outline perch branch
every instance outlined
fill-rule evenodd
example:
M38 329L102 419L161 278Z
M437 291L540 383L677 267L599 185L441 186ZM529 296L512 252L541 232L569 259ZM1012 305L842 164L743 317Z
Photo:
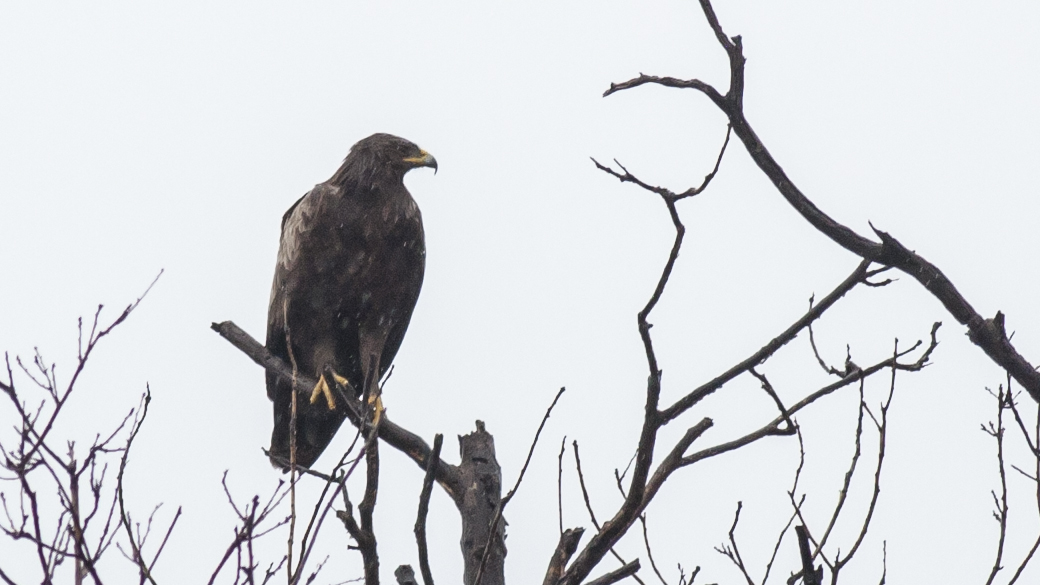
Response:
M294 381L291 367L283 361L273 355L262 345L231 321L226 321L221 323L212 323L211 328L260 366L290 382ZM432 448L420 437L394 423L384 414L378 428L378 434L381 439L413 460L424 471ZM435 479L458 505L463 488L457 467L441 460L436 464ZM341 392L339 398L347 402L346 415L356 427L364 424L361 414L364 410L361 402ZM316 384L316 380L301 373L296 376L294 390L299 393L308 396Z

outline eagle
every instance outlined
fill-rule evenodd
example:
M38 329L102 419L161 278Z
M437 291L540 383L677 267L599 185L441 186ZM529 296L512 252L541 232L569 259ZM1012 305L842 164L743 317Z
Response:
M408 170L424 166L438 169L435 158L410 141L380 132L356 142L333 177L310 190L287 210L282 218L280 243L270 298L266 344L270 353L293 365L294 370L319 380L309 399L297 399L296 444L295 463L309 468L323 452L345 418L345 405L338 406L325 375L329 367L340 382L349 382L357 391L374 390L400 348L423 283L426 251L421 211L402 181ZM290 460L290 428L292 409L292 383L269 371L266 376L267 394L273 405L273 428L268 456L274 466L287 470Z

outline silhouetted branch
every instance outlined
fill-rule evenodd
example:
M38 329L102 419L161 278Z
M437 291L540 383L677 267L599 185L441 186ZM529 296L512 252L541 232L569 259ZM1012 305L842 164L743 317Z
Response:
M590 519L597 531L601 531L601 526L597 520L595 513L591 505L589 494L587 489L581 464L578 444L575 439L572 443L576 469L582 494ZM629 563L612 547L609 552L623 565L627 565ZM627 497L621 485L621 478L623 474L619 475L615 469L618 488L621 492L622 498ZM633 574L633 578L642 585L642 580L637 576Z
M811 322L807 327L809 335L810 346L817 361L825 373L843 378L847 373L848 367L844 372L832 366L828 365L821 355L816 344L814 332ZM846 363L851 362L850 348L846 345L847 353ZM810 298L810 308L812 305L814 299ZM862 283L867 284L865 277Z
M985 585L991 585L994 581L998 572L1003 569L1002 561L1007 532L1008 512L1008 494L1004 455L1004 435L1003 416L1004 410L1008 408L1007 402L1011 400L1010 392L1005 391L1004 387L1000 385L996 393L992 393L996 399L997 405L997 411L996 424L990 422L988 428L983 425L983 431L992 436L997 444L997 458L1000 483L1000 493L999 498L995 491L991 492L994 501L995 509L993 515L999 526L997 549L995 561Z
M897 372L901 369L897 366L899 353L898 339L894 343L889 392L886 398L880 407L880 422L876 419L867 406L861 394L861 405L875 422L878 434L878 452L873 481L871 499L856 539L844 557L836 554L832 569L832 585L837 583L838 576L843 567L850 562L858 550L865 538L870 526L880 494L880 480L886 452L888 414L894 395Z
M1029 440L1028 433L1022 425L1022 432L1033 454L1034 475L1030 476L1019 469L1019 471L1031 479L1034 483L1034 502L1039 512L1040 510L1040 465L1040 456L1032 446L1040 444L1040 403L1037 408L1033 440ZM1009 580L1008 585L1016 583L1040 547L1040 534L1035 541L1020 563L1011 579ZM1018 413L1013 396L1008 402L1021 426L1021 424L1021 418ZM1007 375L1007 384L1010 394L1011 382L1011 376Z
M832 512L831 518L812 555L814 559L821 553L835 526L846 501L860 456L862 452L861 445L863 430L864 414L866 407L864 392L865 381L860 378L857 425L854 436L854 451L850 461L850 466L844 477L843 483L839 493L838 500Z
M568 529L561 534L560 539L548 566L545 578L543 580L543 585L555 585L562 575L567 563L573 555L584 532L584 528L578 528Z
M800 462L795 475L794 487L788 493L794 512L793 518L797 518L801 524L796 529L802 556L802 570L791 577L787 583L792 583L800 578L806 583L822 583L823 567L813 568L813 561L818 557L831 571L831 583L836 585L841 570L852 560L865 538L870 526L880 493L880 481L886 449L888 413L894 395L896 372L906 367L897 360L907 353L899 351L897 339L888 366L891 372L888 396L881 404L880 417L876 417L867 406L864 395L864 372L873 369L861 370L856 379L860 380L857 422L855 436L855 448L836 503L824 533L819 539L813 537L801 509L805 496L796 502L797 485L805 460L804 448L799 431ZM877 428L879 441L877 463L874 473L872 495L855 541L843 557L840 552L834 556L833 561L829 560L823 549L831 536L838 517L842 513L861 454L864 414L868 414ZM930 346L925 353L932 351Z
M565 387L561 387L546 411L541 421L530 446L527 456L513 488L499 502L492 520L490 530L476 574L473 585L480 585L488 558L489 558L499 523L506 506L515 495L525 475L541 433L550 416L553 409L562 395L565 391Z
M645 496L658 431L667 421L659 411L661 387L661 373L654 350L650 330L649 316L661 298L672 273L684 238L685 228L678 214L676 203L681 197L662 190L657 190L667 209L675 231L675 235L672 246L655 288L646 304L637 316L637 326L644 349L647 366L649 371L643 420L629 489L622 505L611 520L589 541L561 579L562 585L577 585L589 575L591 571L620 538L624 535L649 501ZM684 450L711 425L710 419L706 420L689 430L680 442ZM688 194L693 195L701 192L710 182L721 161L722 151L714 169L706 178L703 185ZM598 167L617 176L621 177L596 163ZM672 471L666 470L665 477ZM626 171L625 176L631 177Z
M750 374L760 381L762 389L769 395L776 405L786 425L786 430L793 434L795 431L795 425L788 412L778 395L765 375L759 373L752 367L749 371Z
M578 444L575 439L572 444L575 461L575 464L584 501L591 520L597 531L601 530L600 524L597 520L593 509L591 505L589 494L586 485L583 472L581 466ZM624 497L624 492L621 496Z
M142 583L146 580L154 585L155 582L151 575L150 567L145 562L140 547L144 544L136 539L132 530L130 517L125 507L123 479L131 447L146 418L151 398L149 387L141 401L139 417L134 421L133 430L128 438L120 460L116 491L119 507L120 522L126 533L131 552L130 559L139 569ZM178 517L181 512L178 508Z
M641 524L644 547L651 565L652 570L658 578L662 585L669 585L658 568L654 559L652 552L652 548L649 540L647 522L645 512L638 517Z
M727 557L738 568L745 579L748 585L756 585L750 576L742 558L735 538L735 531L739 521L740 514L742 507L742 502L738 501L732 525L728 533L729 541L729 545L723 544L714 548L715 551Z
M610 585L630 576L634 576L636 572L640 569L640 563L637 558L629 563L594 580L588 582L584 585Z
M696 566L693 572L687 577L681 564L677 565L680 573L679 585L693 585L693 583L702 568L700 566Z
M561 538L564 532L562 513L563 515L562 492L563 459L566 443L566 436L565 434L561 441L561 447L558 456L557 496L559 532L560 532Z
M346 483L364 457L364 447L352 460L350 457L362 436L361 430L358 428L352 441L333 469L331 475L326 476L322 474L308 470L310 474L320 477L326 482L316 502L309 522L301 541L300 556L296 566L289 575L292 582L298 582L301 578L310 555L314 551L317 538L324 521L341 491L347 490ZM343 472L343 467L349 463L350 468ZM329 495L329 490L333 485L336 486ZM335 380L332 376L325 378Z
M443 442L443 434L435 435L433 450L429 458L420 495L417 517L414 529L418 550L420 569L423 576L424 585L434 585L432 574L429 564L426 530L426 523L434 478L434 469L439 458Z
M158 505L153 511L144 527L138 524L135 532L130 525L129 514L122 502L122 478L130 447L143 422L148 396L146 392L140 409L132 409L108 435L96 434L86 449L77 449L77 440L67 439L62 453L51 444L51 431L72 415L66 407L89 360L101 341L128 318L154 285L154 280L142 295L105 326L101 321L102 305L96 310L89 328L85 328L82 319L78 320L77 362L67 382L59 383L56 366L45 361L38 349L28 363L16 357L14 361L42 397L27 400L16 385L10 357L5 354L7 382L0 382L0 390L10 402L14 415L14 441L0 444L0 468L9 474L1 479L18 492L14 511L6 493L0 493L3 518L0 522L0 533L15 542L23 541L31 546L32 555L15 552L4 558L16 558L23 566L30 557L39 566L39 582L52 584L59 566L71 566L73 583L104 582L97 566L103 555L114 544L139 569L142 584L147 581L181 514L178 510L150 562L141 549L150 535ZM105 485L110 464L118 461L120 471L117 486ZM124 535L123 522L127 544L135 553L128 556L117 539ZM13 579L0 569L5 582Z
M692 187L681 193L676 193L664 188L647 184L633 175L619 162L615 159L615 164L622 169L623 173L619 173L601 164L593 158L592 160L597 168L617 178L622 182L630 182L659 195L669 202L673 202L702 193L717 173L729 142L732 128L727 127L726 136L712 171L706 175L699 187Z
M213 323L210 327L260 366L290 382L295 382L294 390L308 398L316 383L315 379L302 374L297 375L294 381L291 367L268 351L265 347L231 321L226 321L221 323ZM384 413L378 429L378 436L391 446L405 454L424 471L431 449L422 438L397 425ZM441 460L437 465L435 476L438 482L458 506L463 488L458 468ZM338 391L338 397L348 405L344 410L347 417L356 428L365 424L361 417L364 409L360 401L346 392ZM340 390L338 383L335 387Z
M818 568L814 566L809 539L808 533L804 525L797 525L795 529L799 546L802 569L800 573L802 579L803 585L822 585L822 567Z
M784 331L746 359L732 367L712 380L700 386L668 407L661 411L661 419L666 422L675 418L741 374L762 362L796 337L798 333L817 319L847 293L867 278L870 262L865 260L860 262L851 274L817 304L810 306L809 310Z
M780 532L778 536L769 560L766 565L762 581L762 585L767 584L772 567L776 560L782 542L788 531L793 524L797 514L793 512L792 514L784 527Z
M709 0L700 0L701 7L709 24L728 56L730 67L730 87L725 95L702 81L642 75L622 83L613 83L603 96L646 84L653 84L682 89L693 89L704 94L726 115L733 130L745 145L747 152L780 193L797 212L816 229L844 248L867 260L894 267L914 278L940 302L969 332L969 338L997 364L1012 375L1030 394L1035 400L1040 401L1040 374L1012 345L1004 327L1004 314L999 311L990 320L981 316L937 267L906 247L888 233L872 227L880 242L871 241L832 219L809 200L786 174L753 130L743 111L744 65L741 37L727 37L720 25Z
M378 491L379 462L378 449L378 441L371 440L366 443L365 451L366 469L366 487L361 501L358 506L360 525L364 538L358 542L358 548L362 555L366 585L379 585L379 563L376 538L373 523L373 517Z
M253 556L253 542L258 539L289 523L290 517L284 517L270 526L263 525L272 516L289 494L289 490L284 481L279 482L262 508L258 495L254 495L244 507L237 505L227 485L227 472L225 471L221 483L228 502L239 519L240 525L236 528L232 539L210 577L208 584L213 584L234 553L239 559L236 575L241 574L245 581L251 583L255 581L254 573L256 566ZM276 567L272 564L267 570L263 582L265 583L285 565L288 559L287 555L282 557ZM246 561L242 561L243 547L245 547Z

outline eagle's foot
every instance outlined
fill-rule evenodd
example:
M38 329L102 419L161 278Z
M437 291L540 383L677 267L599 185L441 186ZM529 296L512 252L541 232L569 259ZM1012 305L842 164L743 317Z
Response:
M325 378L324 374L320 376L312 392L309 400L311 404L315 404L321 396L325 397L329 410L336 410L336 402L330 386ZM346 378L334 373L332 375L336 382L344 386L349 386L349 382Z
M371 425L374 427L377 426L382 417L383 413L385 410L381 398L381 393L377 393L368 398L368 403L372 410L372 421Z

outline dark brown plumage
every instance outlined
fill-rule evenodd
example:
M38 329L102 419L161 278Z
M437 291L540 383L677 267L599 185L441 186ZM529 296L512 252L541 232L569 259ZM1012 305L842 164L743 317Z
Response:
M421 165L436 168L436 160L412 142L387 134L376 134L357 142L331 179L315 187L288 209L282 219L281 240L269 306L267 344L269 351L287 362L294 361L299 371L319 379L327 364L359 390L378 381L387 370L402 342L423 281L425 258L424 234L420 210L402 182L406 172ZM344 404L332 410L324 397L313 402L303 395L297 399L296 463L309 468L324 450L344 420ZM289 460L289 435L291 412L291 384L268 372L266 389L273 404L274 425L269 453L274 465L284 468Z

